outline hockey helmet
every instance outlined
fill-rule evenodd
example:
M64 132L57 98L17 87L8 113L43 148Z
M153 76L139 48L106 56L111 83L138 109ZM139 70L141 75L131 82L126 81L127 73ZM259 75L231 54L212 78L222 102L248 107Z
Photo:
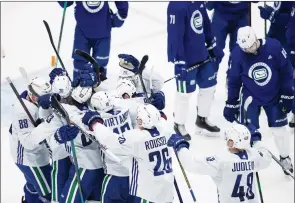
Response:
M161 115L160 117L160 113L153 105L149 104L143 104L139 106L137 110L137 118L139 127L145 128L147 129L151 129L157 126L157 125L160 121Z
M251 53L255 53L259 47L258 46L258 41L255 33L253 29L249 26L247 26L239 28L237 36L237 42L239 46L244 52Z
M44 79L39 77L34 77L30 82L28 86L28 94L32 101L35 103L37 102L37 98L35 98L51 92L52 88L52 87L49 82Z
M65 75L60 75L62 76L56 76L52 84L52 91L53 93L57 93L63 98L65 98L69 96L71 92L72 88L71 86L71 82L69 78Z
M123 97L126 93L130 98L136 93L136 88L134 84L131 80L123 78L121 80L120 78L117 84L116 91L117 91L117 95L123 98Z
M107 92L103 91L99 91L92 95L90 102L91 107L96 110L100 111L107 112L113 109L114 107L112 98L109 96Z
M84 87L78 86L74 88L71 95L74 100L81 104L87 102L90 98L92 94L92 87Z
M232 148L245 149L249 148L250 146L250 144L251 134L249 130L245 125L234 123L229 128L225 129L224 134L225 140L227 141L231 140L233 141L233 145Z

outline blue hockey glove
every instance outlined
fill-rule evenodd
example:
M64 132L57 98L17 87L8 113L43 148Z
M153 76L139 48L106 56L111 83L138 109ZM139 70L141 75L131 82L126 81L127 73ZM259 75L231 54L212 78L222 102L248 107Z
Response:
M117 14L111 14L112 25L113 29L115 27L121 27L123 25L124 21L124 19L118 14L120 13L115 13Z
M261 134L257 129L255 125L254 127L254 125L250 123L251 124L249 124L246 126L249 130L251 134L251 136L250 143L252 147L254 143L254 142L261 141Z
M275 20L275 13L274 9L270 6L266 5L266 7L259 6L258 8L260 9L260 14L261 18L265 19L266 20L270 20L270 21L272 24Z
M54 68L50 73L49 75L50 79L50 84L52 84L56 76L59 76L66 75L66 72L61 68Z
M211 42L207 44L207 49L209 56L212 60L217 62L218 65L221 61L224 55L224 54L223 50L216 46L216 39L214 38Z
M80 75L80 86L83 87L91 87L98 83L98 79L96 73L92 72L91 73L83 74Z
M156 107L159 110L163 110L165 107L165 96L163 92L162 91L158 91L160 92L157 92L151 95L150 100L152 105Z
M79 132L79 128L75 126L66 125L61 127L55 132L54 136L56 141L61 144L72 140L76 138Z
M135 74L138 73L138 70L140 63L134 56L126 54L119 54L118 56L120 60L119 65L123 68L132 72Z
M185 80L186 79L188 74L186 70L187 70L187 65L185 64L175 64L175 68L174 66L175 69L174 74L177 75L179 74L181 76L177 77L181 80Z
M99 123L103 124L103 120L98 112L94 111L87 111L83 117L82 119L82 123L86 125L87 125L91 132L92 131L93 131L92 127L95 123L99 122Z
M86 75L91 73L95 73L94 69L92 64L88 63L83 65L82 65L78 67L75 67L74 69L73 76L72 87L76 87L79 86L81 79L81 75L85 75L86 74ZM83 76L85 77L87 76Z
M55 96L59 102L61 98L60 95L59 95L55 93L54 94L50 93L48 94L44 94L46 95L39 96L37 101L39 106L43 108L44 109L48 109L51 105L52 97Z
M181 148L186 147L184 148L189 148L190 145L188 141L187 141L180 135L176 134L172 134L172 135L169 139L167 144L169 147L173 147L175 151L177 151L178 152Z
M290 112L292 109L294 97L294 95L281 95L280 102L279 100L278 106L281 111L286 114Z
M223 114L224 118L228 121L231 122L235 121L237 117L239 112L239 108L240 106L238 101L236 102L230 102L232 103L226 102L226 105L224 109Z

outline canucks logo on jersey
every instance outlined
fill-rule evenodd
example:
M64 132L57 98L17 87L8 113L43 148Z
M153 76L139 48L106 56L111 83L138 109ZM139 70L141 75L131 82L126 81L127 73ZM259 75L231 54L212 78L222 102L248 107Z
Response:
M83 1L82 4L85 9L90 13L96 13L100 11L103 7L104 6L104 2L98 1Z
M202 34L203 32L203 17L200 11L199 10L195 10L192 14L190 22L192 28L194 32L196 32L198 34Z
M248 72L248 76L252 79L253 79L256 84L260 86L264 86L268 84L271 79L272 75L272 73L271 69L267 64L262 62L258 62L258 63L253 64L250 68Z

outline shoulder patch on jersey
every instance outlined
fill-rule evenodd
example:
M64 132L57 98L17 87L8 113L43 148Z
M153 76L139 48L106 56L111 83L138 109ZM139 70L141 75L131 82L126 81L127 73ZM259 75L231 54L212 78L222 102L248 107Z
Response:
M206 161L214 161L215 159L216 158L212 156L210 157L206 157Z

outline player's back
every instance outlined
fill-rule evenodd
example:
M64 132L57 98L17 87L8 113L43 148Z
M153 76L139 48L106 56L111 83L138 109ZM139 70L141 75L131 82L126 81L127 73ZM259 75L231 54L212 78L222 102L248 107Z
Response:
M108 128L114 133L118 134L120 136L110 138L106 137L104 138L109 140L111 142L108 142L107 146L112 149L112 152L123 162L124 166L129 165L131 161L131 157L127 157L126 155L121 153L121 146L116 143L118 142L121 144L124 140L123 133L124 133L132 129L133 129L129 111L129 109L123 108L114 108L113 110L107 113L100 112L101 117L104 121L104 125ZM107 156L102 151L101 153L104 170L105 174L113 175L121 177L125 177L129 176L129 172L127 167L123 167L123 166L117 163Z
M171 134L167 132L161 128L157 128L160 130L140 130L138 129L130 131L125 134L126 140L130 138L134 141L133 146L133 155L132 166L129 171L130 171L130 175L129 182L130 186L129 193L132 195L137 196L152 202L173 202L173 183L174 177L172 169L172 162L171 153L167 146L167 142Z
M255 172L256 172L266 167L271 161L263 158L256 149L251 148L249 150L235 154L229 152L223 153L220 157L219 155L220 162L218 174L215 178L214 176L213 179L216 184L218 188L218 192L219 198L220 203L238 203L242 202L247 203L258 203L260 199L256 189L256 179Z

